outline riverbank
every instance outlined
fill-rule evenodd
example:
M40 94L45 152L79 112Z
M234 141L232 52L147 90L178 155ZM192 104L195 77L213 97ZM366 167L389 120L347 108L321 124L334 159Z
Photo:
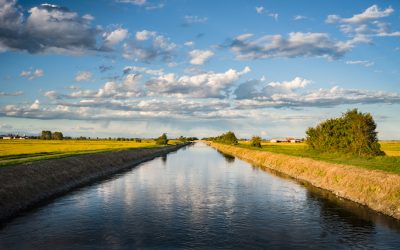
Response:
M307 182L316 187L331 191L338 196L358 203L367 206L372 209L400 220L400 175L377 170L373 170L365 169L353 166L331 163L300 157L242 148L223 144L208 142L210 146L226 154L230 154L253 164L272 169L285 174L299 180Z
M61 195L75 188L105 177L141 163L177 150L189 144L189 143L170 146L151 148L144 148L124 150L81 155L64 158L41 161L0 168L0 222L16 215L20 212L48 199Z

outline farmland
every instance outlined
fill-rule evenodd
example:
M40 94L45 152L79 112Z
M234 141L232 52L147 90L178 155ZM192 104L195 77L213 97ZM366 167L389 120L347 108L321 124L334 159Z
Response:
M156 147L155 140L142 140L142 142L130 141L104 140L0 140L0 166L9 165L56 158L60 158L75 155L101 152L126 149ZM170 141L169 144L176 144L176 141Z

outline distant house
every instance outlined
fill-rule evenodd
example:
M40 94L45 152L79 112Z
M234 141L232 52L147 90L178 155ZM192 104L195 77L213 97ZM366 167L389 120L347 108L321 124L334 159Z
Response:
M12 138L11 136L3 136L2 139L9 140L13 139Z
M291 138L290 143L299 143L302 141L299 139L292 139Z
M270 142L273 143L277 143L288 142L290 141L285 138L273 138L275 139L271 139Z

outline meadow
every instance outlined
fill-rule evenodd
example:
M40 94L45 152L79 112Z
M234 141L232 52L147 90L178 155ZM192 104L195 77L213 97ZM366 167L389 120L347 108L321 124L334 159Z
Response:
M278 143L262 142L262 148L255 148L250 146L248 141L240 141L238 147L249 148L256 150L265 151L282 154L301 157L310 158L327 162L340 164L351 165L371 169L377 169L389 172L400 174L400 141L380 141L381 148L386 154L386 156L380 156L368 157L349 155L338 153L323 153L309 150L307 145L304 143Z
M137 148L141 148L156 147L157 146L154 140L142 140L142 142L130 141L104 140L33 140L29 139L27 140L0 140L0 166L11 165L41 160L66 157L75 155L93 153L108 151ZM170 140L168 144L177 144L178 140Z

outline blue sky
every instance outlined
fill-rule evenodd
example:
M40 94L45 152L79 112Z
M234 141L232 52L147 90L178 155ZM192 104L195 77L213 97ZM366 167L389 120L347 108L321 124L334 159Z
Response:
M45 129L61 131L70 136L100 136L153 137L165 132L172 136L200 136L215 135L228 130L234 130L240 138L258 135L267 138L282 136L303 137L306 129L330 117L337 116L349 109L357 108L363 112L370 112L376 120L380 139L400 139L398 128L400 122L400 1L201 1L111 0L89 1L30 1L0 0L0 133L21 133L36 134Z

